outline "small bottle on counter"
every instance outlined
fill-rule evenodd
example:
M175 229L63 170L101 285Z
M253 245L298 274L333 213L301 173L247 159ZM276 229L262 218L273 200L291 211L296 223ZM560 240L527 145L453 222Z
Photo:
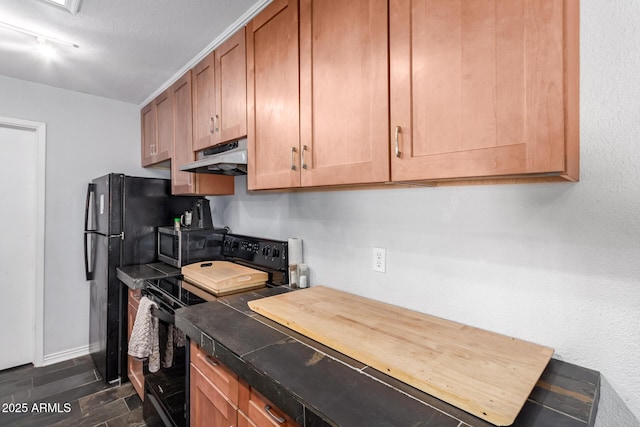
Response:
M174 219L174 228L176 231L180 231L181 227L181 218L179 217L175 218Z
M299 287L298 266L297 264L289 264L289 287L296 289Z
M299 264L297 274L298 272L299 288L307 288L309 285L309 269L307 265L308 264Z

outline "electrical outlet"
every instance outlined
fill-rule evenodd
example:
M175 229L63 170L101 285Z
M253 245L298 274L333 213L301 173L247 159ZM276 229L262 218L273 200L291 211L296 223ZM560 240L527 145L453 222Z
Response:
M380 248L374 247L373 250L373 270L375 271L384 273L386 270L386 251L384 248Z

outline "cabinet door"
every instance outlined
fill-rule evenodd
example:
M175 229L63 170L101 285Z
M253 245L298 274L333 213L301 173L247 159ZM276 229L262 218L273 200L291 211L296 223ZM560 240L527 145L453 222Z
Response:
M302 154L301 185L306 186L383 182L389 180L388 99L388 8L386 0L354 0L350 1L334 0L300 0L300 96L301 150Z
M142 360L137 359L131 356L128 356L128 361L127 372L129 379L141 400L144 400L144 387L143 364ZM139 290L131 290L130 288L128 298L128 341L131 337L131 334L135 320L141 295Z
M215 105L214 104L214 53L212 52L192 69L193 99L193 151L198 151L204 149L213 145Z
M230 176L203 174L198 174L180 171L179 166L195 160L195 154L192 147L193 134L192 113L192 95L191 72L190 70L170 87L173 106L174 136L174 143L171 164L172 193L176 195L229 195L234 193L234 179Z
M141 137L142 159L141 163L143 167L152 165L170 159L171 150L173 146L173 113L169 90L165 91L144 107L141 109Z
M194 161L195 157L192 147L192 143L193 135L192 130L191 73L188 72L172 85L170 90L173 98L174 116L174 149L171 164L171 172L172 194L191 194L195 192L193 177L192 173L180 171L178 166Z
M195 427L202 426L235 426L237 423L237 410L224 396L205 376L205 375L191 363L190 368L190 425Z
M214 52L215 98L214 133L214 143L216 144L238 139L247 135L247 109L246 100L247 92L246 69L246 55L245 32L244 27L220 45Z
M174 136L173 109L172 103L170 95L170 90L166 90L154 100L156 111L156 127L157 132L156 134L157 148L154 157L154 163L165 161L170 159L170 152L174 144L173 139Z
M299 130L299 87L298 0L275 0L251 21L246 27L247 63L248 166L248 189L260 189L296 187L300 185Z
M481 177L528 174L565 174L569 169L576 170L577 164L571 165L577 145L577 27L577 0L467 1L440 0L417 2L406 0L390 0L391 161L392 179L396 181ZM567 43L576 45L565 51Z
M156 150L156 111L154 107L154 103L153 101L142 108L141 113L141 163L143 167L148 166L154 163L153 159L153 155Z

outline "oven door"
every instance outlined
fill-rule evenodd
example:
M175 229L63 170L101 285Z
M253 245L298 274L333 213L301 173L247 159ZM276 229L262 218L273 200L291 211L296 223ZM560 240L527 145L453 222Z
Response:
M175 326L175 310L182 306L171 299L160 290L147 286L141 293L156 303L157 307L152 308L151 315L158 319L159 328L160 354L161 361L159 371L151 373L147 367L144 374L145 382L145 397L143 405L143 414L145 422L148 426L160 426L183 427L188 425L186 406L188 346L180 347L170 346L173 350L173 362L170 367L165 367L163 361L170 343L167 344L168 328Z

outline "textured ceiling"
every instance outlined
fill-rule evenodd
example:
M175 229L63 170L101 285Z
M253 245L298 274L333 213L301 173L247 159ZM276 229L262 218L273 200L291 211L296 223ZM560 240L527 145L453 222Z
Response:
M34 31L43 35L75 43L79 48L54 45L54 57L46 58L38 54L36 38L0 27L0 74L11 77L136 104L140 104L228 33L230 28L245 21L269 0L82 0L77 14L73 15L67 10L50 5L40 0L0 0L0 21Z

